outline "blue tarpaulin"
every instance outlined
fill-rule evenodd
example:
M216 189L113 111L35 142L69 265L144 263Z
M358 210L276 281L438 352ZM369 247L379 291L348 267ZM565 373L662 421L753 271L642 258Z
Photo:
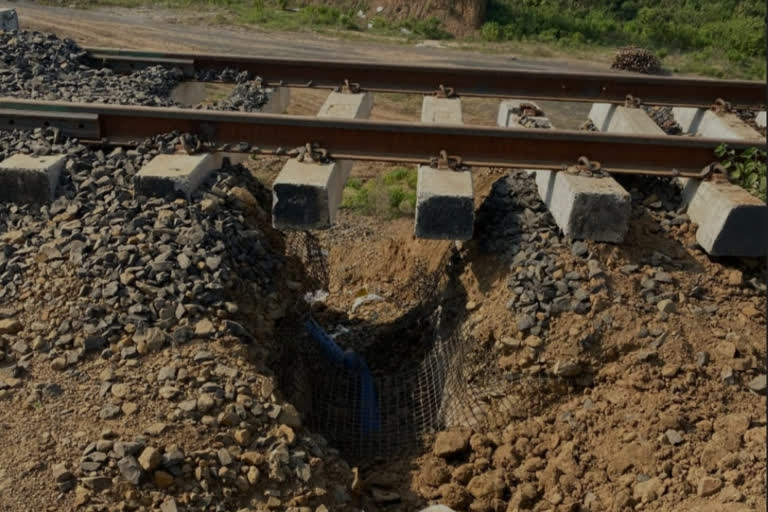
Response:
M324 355L333 363L344 368L358 377L360 392L360 407L359 412L361 429L364 434L380 432L380 414L377 396L372 375L364 359L358 354L353 351L342 351L333 338L327 334L315 320L310 317L305 324L307 331L320 348Z

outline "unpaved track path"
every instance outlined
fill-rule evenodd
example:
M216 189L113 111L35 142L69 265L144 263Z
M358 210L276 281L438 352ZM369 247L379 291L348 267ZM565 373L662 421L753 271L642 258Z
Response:
M85 10L37 5L29 2L0 2L0 7L17 8L22 28L55 33L60 36L72 38L82 45L153 49L163 51L187 51L262 55L274 57L316 58L320 59L390 61L423 64L492 67L510 69L594 71L605 70L605 66L567 59L519 59L510 55L491 55L451 48L441 48L381 42L354 41L310 33L280 32L266 31L257 27L228 26L211 24L212 15L189 13L159 8L97 8Z

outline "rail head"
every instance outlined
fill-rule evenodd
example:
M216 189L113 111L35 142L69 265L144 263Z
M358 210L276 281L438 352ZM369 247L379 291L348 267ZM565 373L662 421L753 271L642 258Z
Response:
M766 104L765 84L759 81L731 80L642 75L619 71L595 73L447 66L396 64L389 63L308 59L301 60L258 56L156 52L109 48L84 48L94 57L119 69L126 69L126 63L134 62L136 66L160 64L165 60L168 66L178 66L178 62L192 62L191 71L185 70L190 77L200 70L233 68L253 72L268 83L294 87L336 88L346 80L358 83L366 91L429 94L443 86L462 96L526 98L532 100L551 100L622 103L628 95L642 99L646 104L671 106L708 107L721 98L738 107L759 108Z
M577 164L581 157L601 163L602 169L611 172L643 172L647 174L700 177L702 169L716 161L714 151L723 141L708 138L613 134L566 130L535 130L464 125L449 125L308 117L302 116L95 104L86 104L7 99L0 98L0 127L9 126L8 122L20 119L37 126L60 126L65 135L74 123L87 118L95 123L99 136L114 141L138 140L159 134L176 131L195 134L203 140L218 144L237 144L243 142L263 150L273 150L300 147L309 142L326 149L332 157L365 160L429 163L442 152L460 156L464 164L473 166L541 169L558 169ZM758 145L750 141L728 142L735 149L745 149Z

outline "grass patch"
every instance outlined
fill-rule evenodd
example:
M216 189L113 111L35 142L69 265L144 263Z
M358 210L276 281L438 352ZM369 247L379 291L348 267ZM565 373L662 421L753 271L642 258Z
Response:
M630 45L643 46L655 52L661 59L664 67L673 72L690 73L722 78L766 79L765 30L766 6L764 0L682 0L678 2L660 2L656 0L488 0L486 22L476 34L462 39L459 44L465 49L543 57L565 56L607 63L616 47ZM453 36L443 29L442 20L435 18L392 21L383 16L359 17L358 11L368 12L367 0L349 0L299 7L297 0L75 0L75 7L108 6L141 7L165 7L198 14L215 23L254 25L273 30L323 32L354 40L379 36L395 42L412 42L423 39L449 39ZM40 0L50 5L58 5L58 0Z
M716 156L720 159L721 163L728 173L731 180L761 200L766 201L767 185L767 176L766 151L753 147L738 153L734 149L729 149L726 144L722 144L715 150Z
M343 192L341 208L353 210L366 215L389 219L404 216L412 216L415 210L416 198L417 170L399 167L384 174L364 182L356 178L349 179Z
M654 0L489 0L487 21L480 30L479 39L490 42L515 41L531 41L560 46L566 50L594 47L612 48L628 45L643 46L656 52L666 66L679 71L696 72L713 76L738 76L748 78L764 79L766 71L765 56L765 26L766 6L764 0L686 0L679 2L660 2Z

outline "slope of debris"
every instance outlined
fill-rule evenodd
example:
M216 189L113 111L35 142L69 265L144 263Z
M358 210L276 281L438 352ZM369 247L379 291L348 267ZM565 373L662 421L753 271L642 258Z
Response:
M633 215L627 240L619 246L577 242L564 247L546 212L540 210L528 176L499 179L478 212L479 239L464 250L474 267L462 277L467 290L468 325L478 339L493 339L498 366L513 374L551 374L565 385L560 392L545 385L549 380L528 387L526 391L548 405L534 408L523 403L504 421L478 428L454 428L436 435L431 451L416 462L407 489L429 502L445 504L459 511L583 510L587 511L658 510L746 512L765 508L766 278L765 261L711 261L694 243L695 228L682 209L679 190L663 180L644 178L622 180L633 199ZM555 270L570 287L565 310L552 314L558 296L545 297ZM478 269L480 260L490 267L489 252L497 255L495 271ZM528 307L532 316L520 316Z
M232 510L247 506L307 510L326 506L340 511L350 499L351 470L321 438L303 430L297 409L281 400L274 379L264 364L275 320L280 318L290 292L286 287L288 266L280 237L271 232L263 207L270 194L241 167L228 167L218 172L190 200L133 196L132 179L141 165L159 153L172 153L180 142L177 134L154 137L131 149L92 150L73 140L56 141L56 132L49 130L0 132L0 159L12 152L69 155L56 201L41 207L0 203L0 423L3 466L0 470L0 509L25 510L63 503L84 505L86 510L145 509ZM12 411L25 411L23 419Z
M83 50L70 40L62 40L53 35L24 31L0 33L0 95L39 100L128 104L148 106L173 106L170 96L171 90L183 79L180 70L171 70L156 66L134 72L129 75L119 75L107 68L96 66Z
M171 97L172 90L184 80L183 72L178 68L170 69L159 66L152 66L126 74L118 74L94 60L72 40L60 39L54 35L28 31L0 32L0 96L49 101L62 101L163 107L178 106ZM202 71L197 74L197 80L233 82L237 84L233 94L214 103L202 105L197 108L250 112L259 111L270 98L260 82L248 73L226 69L222 71Z

